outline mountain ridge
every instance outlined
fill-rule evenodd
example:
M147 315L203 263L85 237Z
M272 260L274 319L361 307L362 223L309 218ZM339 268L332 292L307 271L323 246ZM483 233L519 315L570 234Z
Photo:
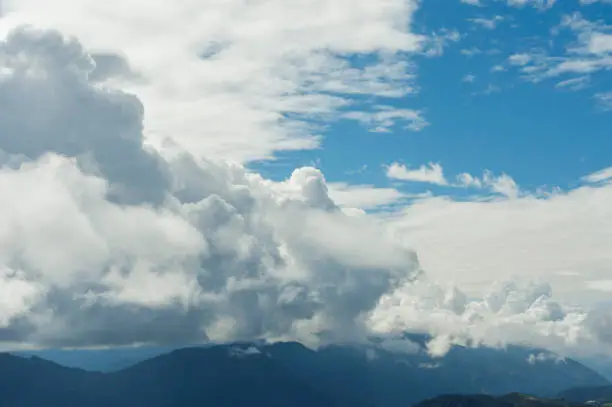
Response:
M10 394L14 406L25 407L48 405L42 401L54 400L54 404L78 404L90 407L164 407L168 406L183 407L206 405L239 407L244 405L299 406L313 405L343 407L405 407L440 394L473 393L501 395L513 390L547 397L576 385L609 384L607 380L590 369L570 359L560 362L552 357L534 363L527 357L535 352L532 348L484 349L455 347L443 358L433 358L424 351L413 353L396 352L379 346L338 344L312 350L297 342L268 343L240 343L181 348L145 360L115 372L90 372L77 368L68 368L36 356L0 355L0 394Z

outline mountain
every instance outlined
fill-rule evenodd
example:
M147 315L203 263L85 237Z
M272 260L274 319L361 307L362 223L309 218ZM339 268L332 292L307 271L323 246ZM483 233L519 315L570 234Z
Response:
M277 359L282 360L299 375L309 382L327 391L345 395L357 394L360 399L376 402L383 406L397 407L410 405L421 400L443 394L483 394L500 395L516 391L550 398L560 391L578 383L607 384L607 380L595 372L570 359L561 360L542 350L517 347L509 347L504 350L500 349L453 347L445 357L440 359L431 358L426 352L421 351L409 354L393 352L379 347L336 345L325 347L316 352L305 349L298 349L294 344L278 344L267 347L265 351Z
M577 402L598 401L604 403L612 403L612 386L592 386L576 387L560 392L558 396L567 400Z
M57 364L68 367L74 367L89 371L108 372L118 371L134 365L140 362L172 351L176 349L175 347L164 347L140 346L138 347L104 348L105 349L53 349L33 350L14 352L11 353L18 356L29 357L34 356L55 362Z
M294 342L271 344L233 344L179 349L148 359L116 372L101 373L66 367L34 356L26 357L0 354L0 392L3 406L28 407L54 405L81 405L89 407L120 407L265 406L404 407L441 394L465 394L474 393L500 395L514 390L546 397L573 386L609 384L603 377L573 360L561 360L541 350L513 347L503 350L495 349L454 347L444 358L434 359L421 349L410 353L399 353L377 345L331 345L315 351Z
M313 406L332 407L373 407L373 405L354 399L339 399L334 395L325 393L299 378L282 364L272 358L249 347L221 347L182 349L150 359L116 373L99 373L64 367L37 357L27 358L4 354L0 356L0 393L2 397L2 407L33 407L74 405L92 407L195 407L205 406L226 407L259 406L282 407L309 407Z
M584 404L570 403L563 400L555 399L545 399L519 393L511 393L503 396L475 395L445 395L423 401L413 407L582 407Z

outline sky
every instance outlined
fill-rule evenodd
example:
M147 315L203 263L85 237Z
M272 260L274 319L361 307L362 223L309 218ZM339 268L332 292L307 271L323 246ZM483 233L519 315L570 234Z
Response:
M433 353L443 353L449 343L528 343L568 353L612 353L610 296L612 292L612 83L612 3L607 0L248 0L187 0L175 5L161 0L55 0L0 0L0 209L7 214L0 222L0 340L3 346L116 346L137 343L182 343L212 339L297 339L309 343L364 339L368 334L393 335L404 330L429 332L437 336Z

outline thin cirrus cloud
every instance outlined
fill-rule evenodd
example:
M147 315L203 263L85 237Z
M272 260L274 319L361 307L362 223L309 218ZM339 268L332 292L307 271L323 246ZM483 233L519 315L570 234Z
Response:
M552 28L553 35L557 35L562 32L569 33L574 39L559 52L552 54L544 45L529 52L518 53L510 55L506 61L506 65L517 69L525 80L533 82L539 82L552 79L558 80L556 86L578 90L583 88L592 75L609 69L612 65L612 35L609 28L602 23L584 18L579 12L563 16L559 24Z

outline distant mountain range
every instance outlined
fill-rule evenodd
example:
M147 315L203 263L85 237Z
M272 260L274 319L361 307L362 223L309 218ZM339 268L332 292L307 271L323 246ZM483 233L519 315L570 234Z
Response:
M258 344L248 343L185 348L164 353L164 348L132 349L133 353L123 353L116 351L72 351L72 365L101 365L105 353L109 362L106 367L119 366L121 370L104 373L66 367L35 356L0 354L0 393L2 406L19 407L80 405L90 407L119 407L266 406L405 407L442 394L481 394L500 395L512 392L527 393L549 398L570 387L610 385L608 381L596 372L572 360L562 360L545 350L517 347L499 349L454 347L444 358L434 359L423 350L411 353L399 353L374 345L333 345L314 351L294 342L272 344ZM66 359L67 353L48 351L50 355ZM122 366L141 357L146 359L128 367ZM78 354L90 356L79 359Z
M583 404L573 403L568 403L567 401L558 399L548 399L536 397L519 393L511 393L503 396L475 395L448 395L440 396L421 402L414 407L509 407L575 407L584 406Z

